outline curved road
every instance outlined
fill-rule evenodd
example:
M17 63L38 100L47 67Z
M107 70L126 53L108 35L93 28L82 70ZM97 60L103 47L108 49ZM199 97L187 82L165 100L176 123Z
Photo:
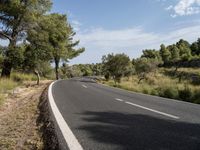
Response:
M174 100L134 93L123 90L112 88L92 82L92 80L83 78L81 79L77 78L75 79L57 81L52 87L52 92L53 98L61 114L79 143L84 150L164 150L200 150L200 105L193 104ZM66 137L69 134L64 133Z

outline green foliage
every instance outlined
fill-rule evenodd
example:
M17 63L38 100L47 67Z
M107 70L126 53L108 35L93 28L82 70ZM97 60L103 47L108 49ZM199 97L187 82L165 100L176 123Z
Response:
M12 80L10 79L0 79L0 93L4 93L9 90L11 90L17 86L18 84Z
M142 59L137 59L135 63L135 71L139 78L138 84L140 84L140 83L143 79L147 79L147 75L151 72L155 71L155 68L156 70L158 64L156 63L159 63L154 60L149 60L145 58L140 58Z
M107 82L108 81L110 80L110 74L107 72L104 76Z
M197 89L196 91L194 91L193 99L195 103L200 104L200 93Z
M7 49L4 54L5 54L2 73L2 76L5 76L9 77L11 72L11 69L20 63L22 62L18 62L18 60L22 61L22 54L21 47L18 47L17 44L18 41L21 41L26 39L27 31L32 29L37 26L36 20L43 14L50 9L51 5L51 1L49 0L28 0L30 1L24 0L12 0L8 1L1 1L0 6L0 13L1 15L0 20L0 24L2 25L0 33L0 38L9 40L9 45Z
M95 64L91 64L91 69L93 73L92 74L96 76L98 76L102 75L102 71L103 67L101 63L97 63Z
M108 73L113 77L114 81L119 83L121 79L121 78L126 72L128 68L126 67L130 65L130 60L128 56L124 54L115 54L117 55L111 54L106 55L108 56L103 56L102 59L103 63L103 67L106 73Z
M179 93L177 88L168 87L163 89L162 89L159 94L162 98L163 97L174 99L177 99L179 95L178 96Z
M178 42L177 42L176 46L177 46L180 52L180 55L181 59L185 61L190 60L191 56L191 53L190 44L186 41L182 39Z
M176 45L172 45L168 46L168 48L171 53L171 61L176 62L179 60L180 60L180 53L179 55L180 52Z
M152 61L152 59L156 61L157 59L157 61L161 60L161 57L159 51L154 50L156 49L150 50L152 49L145 49L147 50L143 50L143 53L141 57L144 58L151 59Z
M137 92L159 96L168 98L181 100L196 103L200 103L200 88L199 86L195 86L189 83L189 81L187 85L184 83L178 83L178 79L169 77L163 71L163 67L162 69L158 68L155 73L150 73L148 76L147 80L144 80L142 84L137 84L137 82L139 78L137 75L133 75L130 79L122 78L121 83L115 85L113 80L105 81L103 83L107 84L111 86L115 86L124 89ZM184 70L190 72L199 72L199 69L181 68L180 69L180 70ZM168 70L172 70L174 69L170 69Z
M139 84L141 80L146 78L147 74L154 71L157 67L157 65L158 65L156 61L152 60L149 60L145 58L139 58L141 59L137 59L135 62L135 66L134 64L136 74L137 74L139 78L139 82L138 82Z
M11 79L16 82L23 83L25 81L36 81L37 80L36 76L32 74L28 74L16 72L13 72L11 75Z
M168 48L167 49L163 43L160 47L160 54L164 63L165 64L166 64L170 61L171 55L171 54Z
M192 43L190 47L191 49L192 55L198 55L196 56L200 55L200 38L198 38L198 40L196 42Z
M39 22L39 27L29 33L29 38L32 44L33 42L32 47L37 50L39 48L43 50L48 50L49 51L45 51L41 54L49 54L51 60L53 60L55 64L56 76L57 80L58 79L58 75L59 65L60 61L67 62L68 60L73 58L77 56L81 53L84 52L84 48L75 49L75 48L79 43L79 41L73 41L73 37L75 33L70 25L67 21L67 19L66 15L55 14L51 14L49 15L43 16Z
M186 101L190 102L192 98L193 94L191 89L190 89L188 85L185 84L184 89L180 90L179 91L179 98L185 101Z

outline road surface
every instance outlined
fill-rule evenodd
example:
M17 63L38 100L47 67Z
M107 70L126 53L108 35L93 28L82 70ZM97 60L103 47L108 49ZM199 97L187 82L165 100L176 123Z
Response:
M135 93L109 87L96 83L89 79L81 79L77 78L75 79L58 81L52 85L52 95L56 105L64 120L65 121L74 137L71 137L67 130L63 130L64 136L70 140L74 138L77 140L74 143L69 141L68 145L70 149L99 150L180 150L200 150L200 105L194 104L147 95ZM58 121L62 125L62 121L60 121L58 116ZM78 143L80 147L76 147Z

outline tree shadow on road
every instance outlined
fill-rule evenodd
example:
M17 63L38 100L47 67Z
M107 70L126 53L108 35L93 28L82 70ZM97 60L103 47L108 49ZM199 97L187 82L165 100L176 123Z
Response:
M91 140L95 140L98 143L104 145L113 145L116 149L131 150L141 150L145 149L150 150L200 150L200 124L191 124L182 122L178 122L173 120L167 120L149 116L147 115L130 114L126 114L115 112L93 112L89 111L82 113L84 122L85 120L85 125L79 127L78 129L83 131L87 133L87 134Z

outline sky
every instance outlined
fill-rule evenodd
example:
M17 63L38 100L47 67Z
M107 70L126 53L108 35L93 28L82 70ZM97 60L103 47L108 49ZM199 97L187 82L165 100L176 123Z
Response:
M160 44L162 43L166 45L174 43L182 38L191 42L195 42L199 36L200 38L200 0L53 0L53 8L51 12L67 14L68 20L71 24L76 32L75 40L80 40L79 47L85 47L86 51L69 62L70 64L87 63L94 63L101 62L102 56L111 53L126 53L131 59L139 57L144 49L159 49ZM4 42L0 41L0 45Z

